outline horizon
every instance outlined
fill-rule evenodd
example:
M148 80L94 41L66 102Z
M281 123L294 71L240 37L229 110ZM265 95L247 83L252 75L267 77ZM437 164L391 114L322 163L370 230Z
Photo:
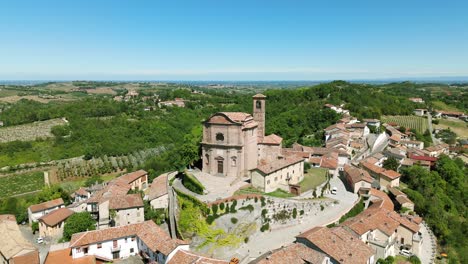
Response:
M91 1L67 2L50 0L45 2L21 1L0 4L0 30L4 39L0 47L0 80L163 80L202 81L207 80L258 81L279 80L292 81L412 79L431 78L457 78L468 76L468 33L464 28L468 23L468 18L465 14L468 4L460 1L439 2L425 1L394 1L387 3L364 0L352 2L346 1L297 1L293 3L282 1L245 1L227 2L211 1L185 2L146 1L138 2Z

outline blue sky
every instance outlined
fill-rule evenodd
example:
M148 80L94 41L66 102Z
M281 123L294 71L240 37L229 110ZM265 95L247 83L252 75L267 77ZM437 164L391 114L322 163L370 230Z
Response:
M98 79L185 80L314 80L337 79L366 79L453 76L468 76L468 1L463 1L401 0L383 1L336 0L282 1L241 0L231 1L218 0L210 1L135 1L114 0L46 1L15 1L0 1L0 79Z

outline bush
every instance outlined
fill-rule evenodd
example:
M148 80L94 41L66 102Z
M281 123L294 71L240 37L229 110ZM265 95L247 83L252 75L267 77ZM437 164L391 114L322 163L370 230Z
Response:
M225 205L222 201L222 204L221 202L219 206L220 210L224 210L225 209Z
M249 239L249 237L245 237L244 242L244 243L248 243Z
M234 217L231 218L231 223L233 224L237 224L238 223L238 219Z
M37 222L33 222L31 226L31 228L34 235L38 230L39 232L39 223Z
M236 213L236 208L237 202L238 201L234 200L230 208L230 212L232 213Z
M256 203L258 202L258 198L256 196L254 199L255 204Z
M217 204L213 204L211 208L214 215L216 215L218 210L218 205Z
M421 264L421 262L419 258L416 256L414 255L410 257L409 258L408 260L413 264Z
M269 223L267 223L263 225L260 229L261 233L262 232L269 230Z
M254 209L253 205L249 204L250 205L244 206L239 208L239 210L248 210L250 212L254 211Z
M304 173L306 173L310 168L311 170L311 166L310 163L306 162L304 162Z
M304 210L300 210L300 215L304 215Z
M295 220L297 216L297 210L298 209L294 208L293 209L292 215Z
M186 173L183 173L182 180L182 184L189 190L195 193L200 194L202 195L205 188L204 187L196 178Z
M265 198L262 196L260 200L261 200L261 206L264 207L266 205Z
M265 218L267 213L268 213L268 210L266 209L262 209L261 214L263 218Z
M228 203L226 203L225 214L231 213L230 212L230 207Z
M325 210L324 209L324 206L322 205L320 205L321 211Z

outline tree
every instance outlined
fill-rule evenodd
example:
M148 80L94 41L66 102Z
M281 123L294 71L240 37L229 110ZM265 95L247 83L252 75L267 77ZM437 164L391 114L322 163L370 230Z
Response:
M58 185L53 185L49 187L46 186L38 193L36 197L37 203L40 203L60 198L64 199L64 203L68 204L71 200L69 195L63 188Z
M76 233L88 231L97 229L96 228L96 221L92 219L91 214L88 212L83 212L79 213L76 213L70 216L65 222L65 224L63 234L63 239L64 241L68 241L70 240L72 235Z
M388 170L392 170L397 171L397 170L399 166L399 162L393 157L391 157L387 159L383 162L383 167Z
M91 177L87 179L86 180L84 184L85 187L89 187L93 185L94 184L98 183L102 183L103 181L104 180L100 177L98 176L94 176L92 177Z

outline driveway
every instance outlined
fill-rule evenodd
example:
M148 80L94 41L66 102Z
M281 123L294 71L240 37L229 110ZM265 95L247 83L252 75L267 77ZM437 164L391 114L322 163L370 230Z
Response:
M20 230L22 233L24 238L30 242L39 250L40 260L41 263L44 263L46 257L49 249L50 245L56 242L57 241L52 241L49 239L45 239L44 243L40 244L36 244L36 240L39 236L37 231L35 235L32 234L32 232L31 228L27 225L20 225Z
M336 221L353 207L358 198L356 194L347 191L343 182L336 176L330 180L331 187L337 187L337 195L327 194L325 196L333 199L338 200L339 204L333 204L322 211L316 216L305 219L300 223L296 225L270 231L263 233L257 233L256 235L249 237L249 242L237 249L236 254L242 260L241 263L248 263L265 253L288 245L295 241L295 237L305 231L317 226L324 226Z

